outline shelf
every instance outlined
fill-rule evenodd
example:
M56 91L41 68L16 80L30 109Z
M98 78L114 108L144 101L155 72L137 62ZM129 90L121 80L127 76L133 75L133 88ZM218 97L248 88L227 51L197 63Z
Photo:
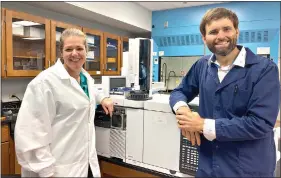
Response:
M111 68L107 68L107 71L118 71L116 69L112 70Z
M97 48L99 46L95 46L97 45L91 43L87 43L88 45L88 47L92 47Z
M44 57L30 56L13 56L13 58L18 58L31 59L43 59Z
M15 34L13 34L13 37L20 38L33 38L31 36L27 36Z
M37 38L39 37L34 37L21 35L13 34L13 37L16 39L18 39L30 41L36 41L45 40L45 38L41 39L36 39L32 40L28 39L23 39L26 38Z
M86 62L93 62L97 63L101 61L89 59L87 57Z

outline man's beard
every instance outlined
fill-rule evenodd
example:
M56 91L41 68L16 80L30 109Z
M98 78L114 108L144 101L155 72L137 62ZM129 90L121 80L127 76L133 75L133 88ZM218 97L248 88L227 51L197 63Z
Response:
M233 37L232 39L228 37L226 37L227 39L228 44L229 43L227 47L222 49L218 49L214 46L217 44L215 42L213 43L207 43L207 45L210 51L215 54L221 56L226 56L234 50L236 46L237 42L237 37ZM225 41L226 41L226 40L222 40Z

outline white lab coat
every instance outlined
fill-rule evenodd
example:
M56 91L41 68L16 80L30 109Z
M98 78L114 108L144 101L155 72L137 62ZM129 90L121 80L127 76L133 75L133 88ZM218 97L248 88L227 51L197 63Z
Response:
M22 168L22 177L87 177L89 163L94 177L100 177L100 171L96 153L95 138L94 120L96 103L100 103L104 96L95 92L94 85L94 80L85 70L81 70L87 78L90 100L84 92L77 81L68 74L60 60L58 60L55 65L42 72L29 83L26 90L18 116L15 128L15 144L18 161Z

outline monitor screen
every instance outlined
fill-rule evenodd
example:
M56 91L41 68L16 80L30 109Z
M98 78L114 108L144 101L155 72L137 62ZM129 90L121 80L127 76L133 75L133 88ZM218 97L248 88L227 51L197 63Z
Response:
M126 77L122 78L112 78L108 79L110 80L110 90L112 90L114 88L122 87L126 87Z

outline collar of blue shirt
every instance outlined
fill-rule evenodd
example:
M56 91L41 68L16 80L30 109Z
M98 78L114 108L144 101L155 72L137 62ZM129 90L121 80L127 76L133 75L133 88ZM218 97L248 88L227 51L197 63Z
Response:
M246 51L244 47L239 45L237 45L238 49L240 49L240 51L238 55L234 61L233 63L233 67L235 64L236 66L245 67L246 57ZM209 59L208 64L210 65L212 63L217 64L215 65L220 66L218 62L217 63L216 58L214 54L213 53Z

